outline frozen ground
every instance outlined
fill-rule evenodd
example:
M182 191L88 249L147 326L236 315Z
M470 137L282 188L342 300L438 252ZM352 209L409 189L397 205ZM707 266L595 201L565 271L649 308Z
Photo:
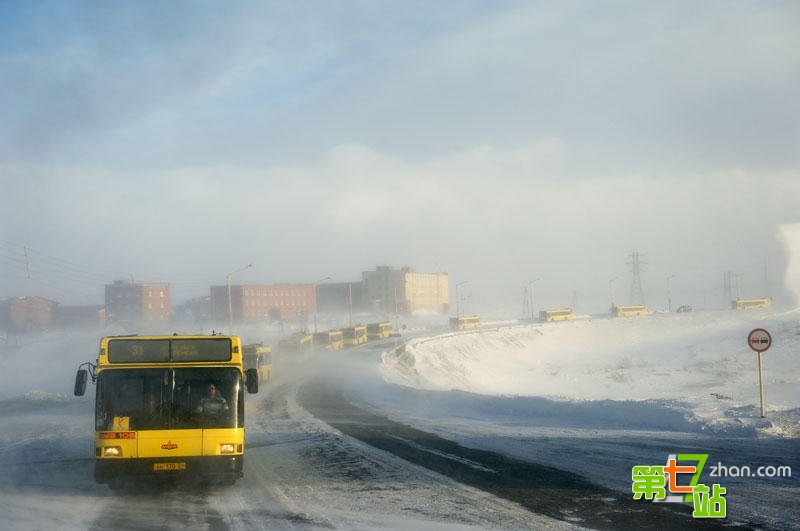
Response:
M629 494L632 465L664 463L668 453L708 453L710 464L792 466L793 478L717 478L726 487L730 522L764 528L797 528L796 500L800 494L799 384L800 313L718 311L617 320L599 319L538 325L508 326L460 334L442 333L420 323L400 349L393 341L339 353L322 352L300 357L275 356L275 381L247 401L248 454L245 479L229 489L120 497L91 479L92 400L70 397L75 367L95 356L98 333L56 333L27 338L0 354L0 517L3 528L211 528L215 529L324 528L560 528L570 524L530 512L521 506L402 459L347 436L314 417L296 397L308 382L323 381L344 390L351 403L463 445L577 473L599 485ZM759 418L755 356L744 343L748 330L761 326L771 331L775 344L764 356L767 418ZM245 341L270 340L267 332L248 329Z

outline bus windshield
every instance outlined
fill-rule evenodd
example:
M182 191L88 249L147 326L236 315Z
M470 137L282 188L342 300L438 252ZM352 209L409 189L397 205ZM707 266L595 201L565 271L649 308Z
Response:
M96 407L96 427L97 431L116 430L126 431L164 429L229 428L243 427L243 388L239 371L233 368L208 367L202 368L107 370L98 375Z

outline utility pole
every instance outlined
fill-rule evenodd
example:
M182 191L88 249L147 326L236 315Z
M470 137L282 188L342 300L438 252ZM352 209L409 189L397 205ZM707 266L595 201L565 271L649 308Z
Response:
M348 296L349 318L349 327L353 327L352 310L352 284L348 282Z
M734 273L730 271L726 271L723 276L723 289L724 307L730 307L731 303L734 299L734 290L733 286L734 284L733 280L734 276Z
M31 279L29 264L28 251L26 245L22 248L24 249L25 261L26 273L27 279Z
M530 313L530 306L529 295L527 286L523 286L522 312L523 318Z
M619 276L613 276L609 281L609 285L611 304L612 309L616 306L615 299L615 294L613 285L614 281L618 280Z
M675 277L675 275L671 275L667 277L667 285L668 307L668 312L672 313L671 296L671 285L670 283L671 279Z
M741 299L741 278L742 274L737 273L734 275L735 279L736 299Z

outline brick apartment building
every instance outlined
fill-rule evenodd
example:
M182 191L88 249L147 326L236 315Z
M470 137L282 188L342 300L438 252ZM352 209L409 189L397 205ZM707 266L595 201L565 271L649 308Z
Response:
M46 330L53 324L54 316L58 303L48 299L36 296L29 297L13 297L0 301L0 328L10 332L27 332Z
M105 296L106 318L108 323L138 324L143 323L163 323L171 321L171 298L170 285L166 283L130 283L126 281L117 281L105 286Z
M316 307L316 296L313 284L247 284L247 285L231 285L231 303L232 317L235 322L256 322L290 320L305 320L314 314ZM214 321L220 323L228 322L228 294L226 286L212 286L210 291L212 312Z

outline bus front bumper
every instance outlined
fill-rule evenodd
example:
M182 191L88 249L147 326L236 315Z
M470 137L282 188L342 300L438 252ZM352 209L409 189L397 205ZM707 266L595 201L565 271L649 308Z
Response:
M243 476L243 455L233 456L213 456L191 457L161 458L103 459L96 460L94 474L97 483L109 483L120 480L131 479L159 478L168 479L196 479L206 481L217 481L225 483L231 483Z

